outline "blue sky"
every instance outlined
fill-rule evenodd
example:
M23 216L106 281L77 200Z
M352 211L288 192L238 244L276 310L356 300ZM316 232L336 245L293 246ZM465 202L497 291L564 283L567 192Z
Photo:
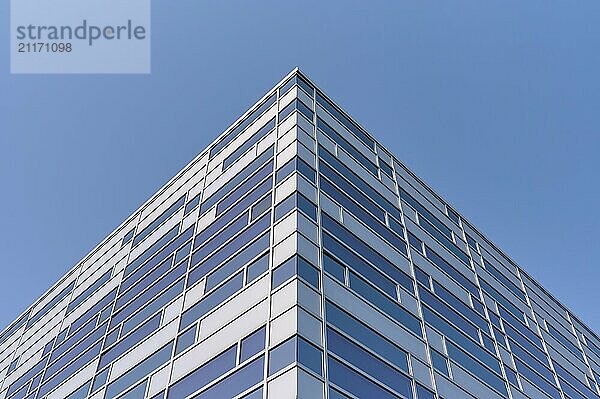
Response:
M568 2L528 1L327 1L282 2L278 1L181 1L152 3L152 73L148 75L9 75L8 2L1 2L2 29L0 73L0 221L0 302L0 329L7 325L293 67L298 66L394 153L596 331L600 332L599 256L600 140L600 80L599 23L600 3L593 1Z

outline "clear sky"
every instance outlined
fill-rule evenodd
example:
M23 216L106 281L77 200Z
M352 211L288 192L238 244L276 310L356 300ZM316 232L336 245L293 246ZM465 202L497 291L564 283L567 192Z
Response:
M152 3L152 73L148 75L9 75L8 1L1 2L0 91L0 329L7 325L271 87L297 65L422 178L598 333L600 329L600 266L599 211L600 129L600 1L474 1L234 1L162 0Z

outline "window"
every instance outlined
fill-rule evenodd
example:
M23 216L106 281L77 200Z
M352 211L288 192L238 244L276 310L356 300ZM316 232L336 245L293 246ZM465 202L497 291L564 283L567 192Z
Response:
M200 199L200 194L198 194L195 196L187 202L184 212L184 216L188 215L191 211L199 205Z
M263 350L265 346L265 341L266 327L263 326L259 329L241 341L240 352L240 357L239 362L242 363Z
M197 330L197 326L195 323L193 326L178 336L176 343L176 355L182 352L194 344L196 339Z
M448 364L446 359L443 355L436 351L432 349L430 350L431 356L432 366L438 371L444 375L448 376L449 378L449 373Z
M272 284L274 289L278 287L285 282L294 276L297 275L306 280L309 284L318 289L319 287L319 271L304 259L296 255L289 259L279 266L273 271Z
M181 197L159 216L136 235L133 240L133 246L135 246L143 240L164 222L177 212L185 203L185 195Z
M297 361L302 365L322 376L322 351L315 346L299 336L294 336L269 351L269 375L273 375L291 364Z
M375 357L360 347L331 329L327 329L327 342L328 350L343 359L382 382L389 387L409 398L412 392L410 379L400 372L386 363Z

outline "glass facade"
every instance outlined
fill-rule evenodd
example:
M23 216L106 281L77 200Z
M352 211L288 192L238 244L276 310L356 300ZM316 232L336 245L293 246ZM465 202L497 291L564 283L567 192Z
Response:
M293 71L88 255L0 335L0 399L255 399L318 398L341 399L381 398L600 399L600 339L375 140L298 70Z

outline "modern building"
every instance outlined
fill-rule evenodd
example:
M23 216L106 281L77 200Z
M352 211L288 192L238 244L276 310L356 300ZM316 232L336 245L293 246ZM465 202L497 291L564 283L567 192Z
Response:
M0 399L237 399L400 398L423 399L587 399L600 398L600 338L394 157L299 71L295 69L90 253L0 335Z

